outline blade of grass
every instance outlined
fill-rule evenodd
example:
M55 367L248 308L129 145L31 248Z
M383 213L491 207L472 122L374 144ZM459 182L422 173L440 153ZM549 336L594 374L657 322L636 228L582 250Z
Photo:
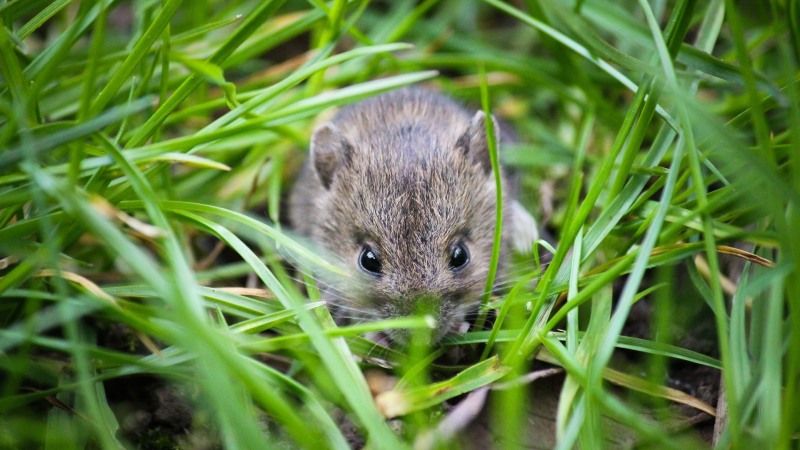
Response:
M113 71L105 87L99 92L89 108L88 115L95 115L102 111L111 99L116 95L120 88L135 70L157 39L161 37L173 16L181 4L183 0L166 0L155 19L151 22L147 29L137 41L128 55L119 67Z
M270 271L258 258L239 238L222 226L189 212L185 211L181 214L206 227L223 240L241 256L253 269L259 277L276 296L286 309L294 311L302 328L306 333L329 371L341 374L333 379L340 391L345 397L362 424L368 431L374 445L381 448L402 448L401 443L381 419L373 403L363 376L353 360L347 347L342 341L325 336L323 330L311 314L302 307L302 301L291 296Z
M485 69L481 66L479 70L480 82L481 104L485 119L485 131L487 140L489 156L495 187L495 217L493 235L492 248L487 276L481 300L481 306L485 306L494 288L499 262L503 226L504 198L501 174L500 172L496 133L494 127L494 119L492 115ZM482 329L486 315L482 314L474 325L476 329Z
M31 19L18 29L16 34L18 39L23 40L58 13L71 2L69 0L55 0L46 7L42 9Z
M284 0L267 0L259 3L257 7L249 14L242 24L222 45L212 56L209 60L212 64L222 65L240 45L279 8ZM126 143L126 147L136 147L147 141L172 111L192 93L202 83L202 78L196 75L192 75L183 81L167 100L162 104L156 110L150 117Z

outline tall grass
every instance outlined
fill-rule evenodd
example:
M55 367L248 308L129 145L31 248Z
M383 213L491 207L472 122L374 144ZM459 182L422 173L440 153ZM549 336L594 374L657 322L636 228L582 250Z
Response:
M529 429L531 412L556 393L552 442L559 448L597 448L623 442L658 448L795 448L800 430L800 125L800 7L796 1L500 1L149 1L0 0L0 374L0 446L9 448L262 447L346 448L366 441L370 448L469 446L451 426L469 414L451 405L475 403L502 437L495 446L517 447ZM541 241L531 255L520 255L486 303L488 324L431 350L421 343L430 325L420 317L336 327L308 274L339 269L283 228L281 201L303 157L314 122L333 108L413 83L423 83L513 123L522 143L500 150L500 159L520 174L521 198L557 239L550 262L542 265L539 254L550 245ZM192 412L190 423L131 434L132 406L155 385L183 395ZM410 327L418 337L406 351L382 347L364 338L366 332ZM362 369L380 365L398 377L396 386L373 397ZM544 366L562 367L566 376L548 392L529 388L530 374ZM437 357L456 347L468 355L455 366ZM676 368L708 374L675 384ZM721 384L703 397L697 383ZM643 321L648 332L630 334Z

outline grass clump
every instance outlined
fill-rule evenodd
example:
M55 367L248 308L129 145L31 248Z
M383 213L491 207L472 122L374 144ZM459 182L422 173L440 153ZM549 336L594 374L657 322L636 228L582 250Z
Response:
M131 1L10 0L0 2L0 191L0 446L9 448L346 447L368 444L372 448L497 446L706 448L797 447L800 368L800 244L797 239L800 224L800 13L796 2L670 1L343 1ZM551 245L541 241L531 256L516 256L512 272L485 301L487 324L432 350L424 344L429 324L421 316L337 327L306 273L338 269L282 228L281 200L303 157L315 119L335 107L414 83L423 83L513 123L521 142L499 152L500 159L519 174L521 195L557 242L546 265L538 255ZM412 328L412 346L404 352L374 344L363 335L390 328ZM455 364L440 356L455 349L466 355Z

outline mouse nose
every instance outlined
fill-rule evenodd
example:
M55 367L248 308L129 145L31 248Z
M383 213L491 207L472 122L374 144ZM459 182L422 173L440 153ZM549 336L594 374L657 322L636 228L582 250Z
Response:
M427 292L412 291L406 293L399 298L396 306L401 315L431 315L436 318L440 316L442 300L440 296Z

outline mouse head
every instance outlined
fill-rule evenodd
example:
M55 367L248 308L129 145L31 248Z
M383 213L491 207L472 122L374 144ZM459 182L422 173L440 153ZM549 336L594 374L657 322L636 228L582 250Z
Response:
M479 111L471 119L463 118L459 129L442 131L442 127L420 121L394 125L364 134L363 128L329 123L319 128L312 137L311 163L322 188L323 201L317 201L325 220L312 231L317 241L324 243L361 281L357 286L339 285L334 281L326 283L326 293L338 315L355 319L397 317L423 312L435 317L438 323L433 340L437 341L463 323L469 313L475 311L485 284L491 256L495 221L496 190L489 157L485 115ZM406 341L406 333L388 334L393 341Z

